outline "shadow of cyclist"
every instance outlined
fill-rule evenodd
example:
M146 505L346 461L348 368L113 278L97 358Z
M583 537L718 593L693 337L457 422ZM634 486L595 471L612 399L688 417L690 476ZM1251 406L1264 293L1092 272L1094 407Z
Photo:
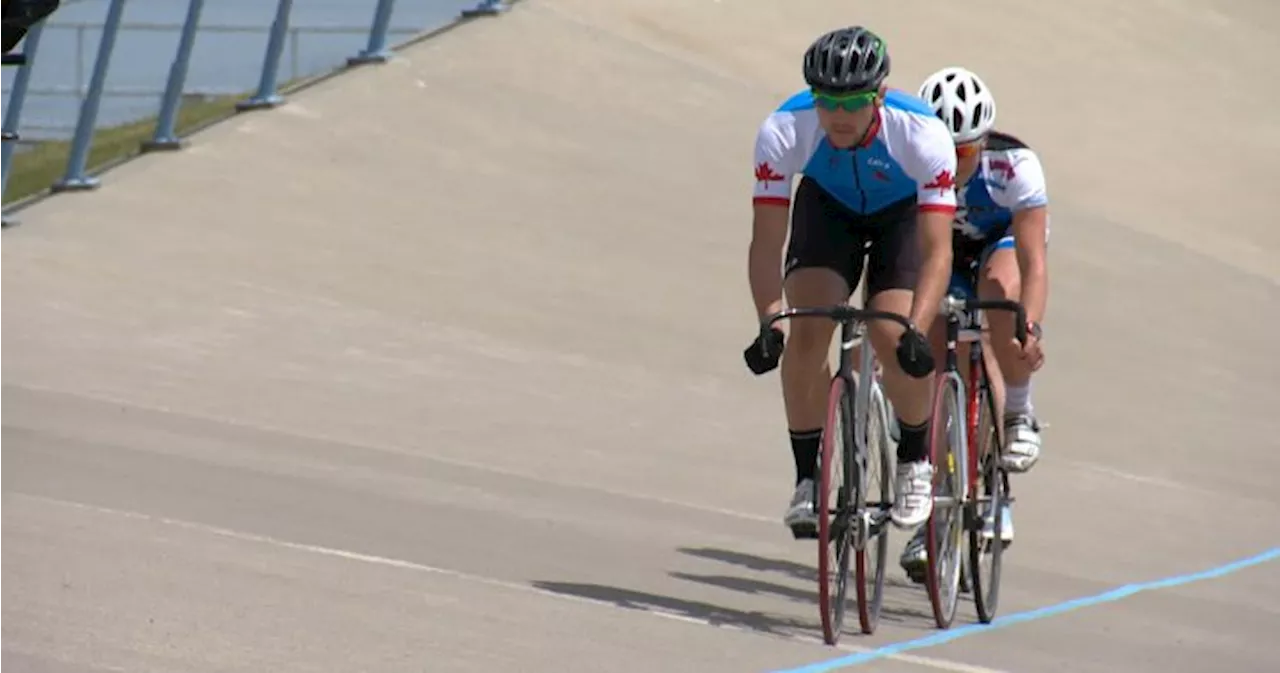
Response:
M805 604L817 605L816 568L796 562L753 555L731 550L705 547L681 547L677 551L691 556L720 562L757 572L778 574L806 583L804 589L763 580L730 575L699 575L676 572L668 573L677 578L755 595L773 595ZM927 597L919 586L902 577L895 576L890 568L886 568L885 587L886 591L881 610L882 621L907 625L919 621L922 628L928 628L933 616L927 609ZM850 600L854 600L851 586Z

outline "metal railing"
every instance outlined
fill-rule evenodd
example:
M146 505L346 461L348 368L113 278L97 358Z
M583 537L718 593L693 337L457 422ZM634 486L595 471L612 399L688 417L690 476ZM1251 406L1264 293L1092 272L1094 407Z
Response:
M81 98L64 175L50 186L52 193L94 189L100 182L88 173L88 164L112 60L128 0L109 0L93 66L86 86L83 79L83 37L87 30L99 28L96 24L75 23L63 26L77 31L77 80L69 92ZM183 146L175 128L183 98L195 93L207 94L211 91L193 92L187 88L188 72L197 35L203 32L246 32L254 28L231 26L201 26L201 16L206 0L189 0L163 92L127 90L114 95L135 96L160 94L159 108L151 138L141 144L140 151L173 150ZM349 27L290 27L294 0L277 0L274 17L267 31L268 37L255 92L235 105L236 111L270 108L284 101L278 80L285 48L290 46L291 78L300 77L298 50L299 34L352 33ZM40 42L50 18L32 27L19 47L20 53L6 56L6 67L17 67L4 115L3 172L1 190L7 187L18 140L22 113L28 94L69 93L67 87L30 90L32 71L39 59ZM391 31L391 22L396 0L376 0L365 46L339 66L319 74L320 78L349 67L386 62L393 50L387 39L392 32L422 34L422 29ZM479 0L477 5L462 10L442 28L464 19L502 14L509 4L501 0ZM131 23L127 27L138 30L174 30L179 24Z
M85 22L60 22L43 27L48 31L71 32L74 45L74 55L60 83L31 84L25 91L25 96L53 99L74 99L80 106L88 94L88 76L86 44L101 28L101 24ZM369 29L350 26L303 26L291 25L287 28L286 49L280 65L280 77L286 81L297 80L309 74L310 69L304 66L303 45L309 41L321 41L316 38L347 37L366 34ZM45 119L31 119L24 120L24 137L36 136L41 139L68 139L75 126L73 117L68 124L65 115L51 115ZM165 92L164 82L159 77L153 86L106 85L103 94L104 104L113 99L160 99ZM185 81L180 98L235 95L244 92L247 87L226 84L235 76L222 76L218 85ZM206 25L200 25L200 35L212 37L233 38L270 33L270 25ZM131 33L158 34L178 34L185 28L183 23L127 22L121 24L119 40ZM392 27L387 30L387 36L411 36L421 32L419 28ZM362 63L368 60L358 55L347 60L348 63ZM50 66L49 60L42 60L41 65ZM155 115L153 109L143 116Z

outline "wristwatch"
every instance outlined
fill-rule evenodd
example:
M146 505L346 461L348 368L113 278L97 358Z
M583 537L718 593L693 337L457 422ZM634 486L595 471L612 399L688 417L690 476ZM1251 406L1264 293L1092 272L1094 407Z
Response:
M1042 328L1039 322L1031 320L1028 320L1026 326L1027 332L1033 336L1038 340L1042 338Z

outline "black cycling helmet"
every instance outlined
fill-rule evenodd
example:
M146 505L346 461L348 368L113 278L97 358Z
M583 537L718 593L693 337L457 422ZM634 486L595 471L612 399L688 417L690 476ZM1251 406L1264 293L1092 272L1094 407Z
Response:
M810 87L827 91L844 93L877 89L890 72L890 62L885 43L878 35L860 26L852 26L829 32L815 40L805 53L803 68L805 80Z

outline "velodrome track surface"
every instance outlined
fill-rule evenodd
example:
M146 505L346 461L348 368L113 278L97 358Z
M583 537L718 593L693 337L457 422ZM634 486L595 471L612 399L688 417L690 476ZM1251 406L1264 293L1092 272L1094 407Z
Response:
M475 22L297 95L276 111L248 114L200 133L181 154L140 158L106 174L100 191L52 198L26 209L3 240L3 664L7 672L291 671L820 671L847 664L878 671L1254 672L1280 669L1280 561L1258 556L1280 545L1276 330L1280 328L1280 238L1268 189L1280 136L1271 74L1280 52L1280 6L1270 2L1082 1L1070 3L892 3L528 0L500 19ZM795 543L779 522L792 480L776 376L751 378L739 354L755 330L745 280L752 142L759 120L799 86L798 55L820 31L862 21L889 39L899 87L953 61L978 69L998 94L1002 124L1042 152L1053 198L1052 299L1036 405L1049 424L1043 463L1016 481L1018 539L1006 557L1001 614L1023 616L997 630L975 630L967 601L950 642L932 644L927 598L893 569L882 629L872 638L849 633L838 650L819 644L813 543ZM1183 578L1130 596L1116 587L1176 577ZM1184 576L1246 559L1201 582Z

